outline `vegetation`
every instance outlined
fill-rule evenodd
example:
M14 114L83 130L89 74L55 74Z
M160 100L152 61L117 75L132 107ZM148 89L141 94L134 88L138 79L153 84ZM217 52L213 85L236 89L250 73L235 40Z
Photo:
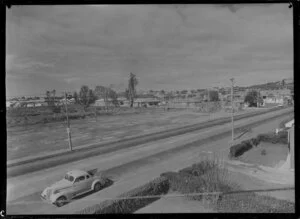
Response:
M264 148L261 152L261 155L265 156L267 154L265 149Z
M225 168L221 167L219 162L216 158L215 160L205 160L190 167L183 169L178 172L169 172L161 174L161 176L168 178L170 185L170 190L179 192L183 194L194 193L221 192L232 191L230 190L238 188L238 185L230 181L228 177L228 172ZM208 200L215 201L219 200L221 197L217 195L213 197L214 196L208 196L189 196L190 199L197 200L201 200L204 198Z
M109 106L117 106L118 104L118 96L116 92L110 87L98 86L97 85L94 92L98 99L103 99L105 104L106 112L108 112Z
M243 141L239 144L235 145L230 148L230 157L232 158L240 156L253 147L252 141L248 140L247 141Z
M224 195L221 201L220 201L213 207L217 212L222 213L295 213L295 204L291 202L285 200L281 200L268 196L258 195L253 192L248 193L230 194Z
M244 102L248 103L249 105L249 107L258 107L258 103L260 106L263 102L263 101L262 97L261 97L259 92L255 90L252 90L250 91L246 94Z
M135 74L131 73L130 74L128 82L128 89L125 90L127 91L125 91L127 99L130 101L130 107L133 107L134 100L136 96L136 87L138 83L138 79L137 79Z
M199 163L195 164L190 167L183 169L178 172L169 172L161 174L161 176L168 178L170 185L170 190L179 192L183 194L192 193L221 192L226 193L224 194L188 196L189 199L201 201L203 205L206 204L217 212L248 213L282 213L295 212L295 206L292 202L281 200L266 196L258 195L253 192L248 192L246 193L234 191L241 191L241 186L231 181L230 182L228 171L220 166L219 160L207 160Z
M85 109L92 104L95 103L96 99L96 95L95 97L94 93L92 89L89 89L89 87L85 85L83 85L80 90L79 95L79 102L84 108Z
M255 138L251 138L253 139L243 141L240 143L231 147L230 150L229 156L232 158L235 158L240 156L246 152L246 151L250 150L253 146L257 146L260 142L269 142L275 144L287 144L288 142L288 138L287 140L288 135L287 131L282 131L277 134L274 133L260 134Z
M209 101L216 102L214 101L219 101L219 98L218 91L212 90L210 90L208 96L209 94Z
M272 133L264 134L260 134L257 136L257 140L260 141L269 142L275 144L288 144L288 132L286 131L281 131L277 133L279 134Z
M125 199L138 196L162 195L167 193L169 189L169 185L167 179L163 177L160 177L140 187L134 189L128 192L122 194L117 197L124 199L108 200L96 205L87 208L77 213L80 214L95 214L116 213L132 213L145 206L155 201L160 198L147 198Z

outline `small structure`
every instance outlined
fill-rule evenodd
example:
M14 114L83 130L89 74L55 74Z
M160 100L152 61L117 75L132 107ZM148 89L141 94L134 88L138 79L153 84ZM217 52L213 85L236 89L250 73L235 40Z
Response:
M291 128L294 124L294 119L292 119L292 120L286 123L285 126L287 128Z
M289 136L289 146L290 162L290 169L294 169L294 149L295 145L294 140L295 139L294 136L295 132L294 127L294 125L290 128L288 134L289 132L288 138Z

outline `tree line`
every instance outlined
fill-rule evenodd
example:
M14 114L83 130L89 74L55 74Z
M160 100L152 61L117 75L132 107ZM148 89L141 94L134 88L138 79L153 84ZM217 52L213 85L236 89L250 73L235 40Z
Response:
M78 93L76 90L72 95L67 95L66 98L69 99L74 98L75 103L78 104L82 105L85 109L96 102L97 99L103 99L105 104L106 108L109 106L117 106L119 105L117 92L110 86L107 87L98 85L94 88L96 89L90 89L87 85L83 85ZM138 84L138 80L135 74L131 73L130 73L128 81L128 87L125 91L125 95L127 99L128 99L130 103L130 107L133 107L134 101L136 97L136 87ZM55 107L55 103L58 99L62 99L58 97L56 97L56 90L51 90L53 91L46 91L46 95L45 100L49 107L50 106Z

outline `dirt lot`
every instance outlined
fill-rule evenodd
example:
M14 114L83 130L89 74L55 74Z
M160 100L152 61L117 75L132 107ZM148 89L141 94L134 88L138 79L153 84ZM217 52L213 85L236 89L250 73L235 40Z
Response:
M74 147L102 142L106 142L142 134L157 132L163 130L201 122L215 118L229 116L229 114L225 112L221 112L209 114L194 112L190 110L173 110L166 112L162 109L154 109L148 109L142 112L138 113L123 115L117 115L111 116L109 115L98 117L97 121L93 118L80 119L71 121L72 142ZM28 156L37 155L57 150L69 150L68 141L65 122L58 122L56 123L52 123L13 127L7 129L7 159L10 160L16 159ZM250 109L239 114L246 113L253 110Z

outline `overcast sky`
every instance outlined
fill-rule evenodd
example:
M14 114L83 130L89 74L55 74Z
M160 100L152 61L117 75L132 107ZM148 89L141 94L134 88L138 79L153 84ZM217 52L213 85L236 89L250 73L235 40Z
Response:
M7 11L6 66L7 72L6 76L7 96L39 94L44 94L46 90L55 89L59 93L65 90L70 91L79 90L83 84L93 87L97 85L112 85L118 90L124 90L127 84L129 72L136 74L139 80L138 88L145 90L153 89L158 90L196 89L214 86L229 86L229 77L235 77L237 85L242 86L279 80L293 77L293 43L292 10L288 8L288 4L267 5L128 5L106 6L14 6Z

